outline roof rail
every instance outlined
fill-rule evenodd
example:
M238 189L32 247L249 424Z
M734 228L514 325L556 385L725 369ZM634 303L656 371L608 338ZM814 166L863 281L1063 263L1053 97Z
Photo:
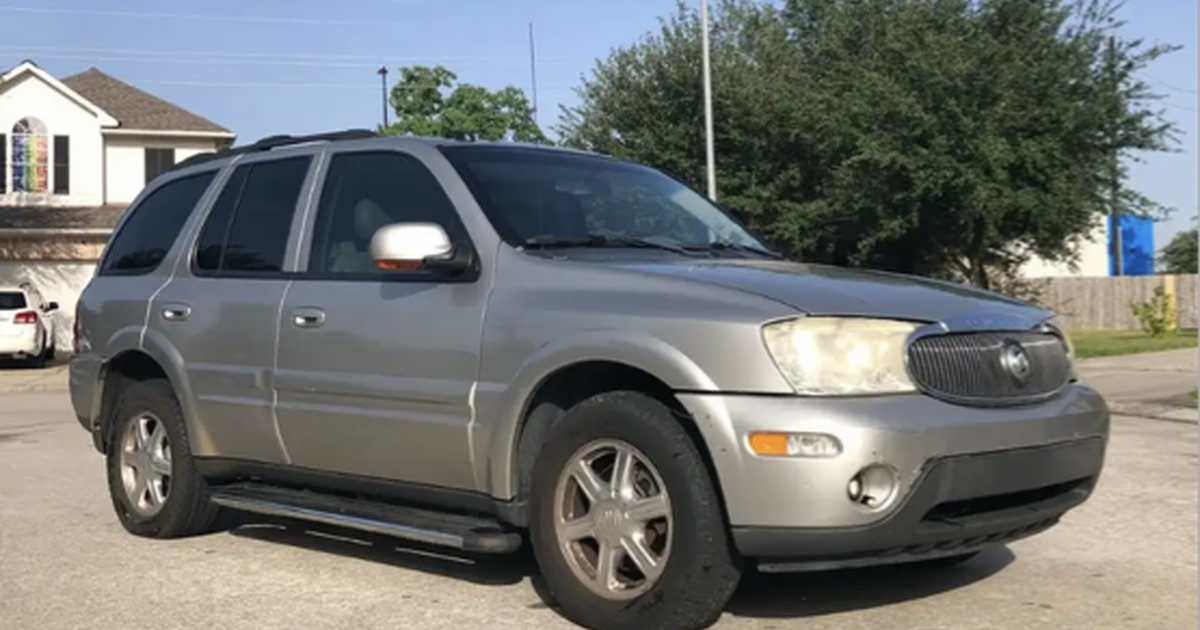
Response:
M347 130L298 136L286 135L277 135L265 137L251 144L198 154L190 157L176 164L173 170L218 159L244 154L261 152L283 147L312 142L324 141L328 142L371 138L378 137L377 133L368 129L349 129Z

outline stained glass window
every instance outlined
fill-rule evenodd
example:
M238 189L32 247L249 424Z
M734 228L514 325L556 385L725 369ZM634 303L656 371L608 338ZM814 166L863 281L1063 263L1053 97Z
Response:
M12 130L12 193L46 193L49 187L49 156L48 137L44 124L35 118L24 118L16 123Z

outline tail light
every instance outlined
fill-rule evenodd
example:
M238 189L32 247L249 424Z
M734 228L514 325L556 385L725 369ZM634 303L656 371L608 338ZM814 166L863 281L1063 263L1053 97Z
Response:
M36 311L22 311L24 312L17 313L12 320L14 324L36 324L38 321L38 315Z

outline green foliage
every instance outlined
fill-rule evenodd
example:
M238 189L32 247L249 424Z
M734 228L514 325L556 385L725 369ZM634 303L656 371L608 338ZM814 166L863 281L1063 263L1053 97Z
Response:
M989 288L997 274L1010 276L1030 256L1069 261L1075 256L1071 241L1089 232L1114 204L1127 213L1161 213L1155 204L1121 186L1126 174L1112 160L1117 154L1168 149L1174 129L1150 106L1156 96L1135 76L1149 63L1172 48L1116 39L1109 57L1108 38L1116 33L1115 6L1096 0L859 0L786 0L781 6L754 0L714 1L711 42L719 200L780 250L796 258L961 279ZM651 163L702 189L705 178L699 18L689 2L663 21L659 29L602 60L578 90L580 105L565 109L558 130L565 144Z
M396 120L386 128L381 128L380 133L387 135L411 135L434 137L465 137L493 141L508 139L524 142L543 143L548 142L534 120L532 108L523 92L512 85L493 92L476 85L457 82L457 75L440 65L435 67L413 66L400 68L400 79L392 88L389 101L395 113Z
M1160 261L1163 272L1170 274L1198 274L1198 254L1197 250L1199 245L1197 228L1193 228L1177 233L1163 249L1160 254Z
M1162 287L1157 287L1151 299L1143 302L1135 302L1130 305L1133 315L1138 319L1143 331L1153 337L1161 337L1175 330L1176 324L1176 315L1174 306Z

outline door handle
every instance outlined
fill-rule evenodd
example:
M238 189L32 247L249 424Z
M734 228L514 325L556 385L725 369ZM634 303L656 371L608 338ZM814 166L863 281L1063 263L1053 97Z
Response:
M325 322L325 311L315 308L299 308L294 311L293 318L294 325L301 328L316 328L322 326Z
M168 304L163 307L161 312L163 319L170 321L184 321L188 319L192 312L191 307L185 304Z

